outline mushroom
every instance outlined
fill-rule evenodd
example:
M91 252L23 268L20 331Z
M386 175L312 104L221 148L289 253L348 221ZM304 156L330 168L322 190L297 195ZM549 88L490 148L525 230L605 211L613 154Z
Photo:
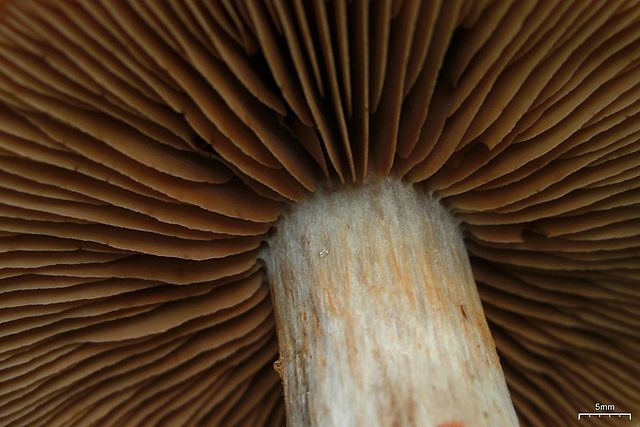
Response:
M280 426L286 417L288 425L549 426L574 425L577 411L593 412L596 402L626 412L640 411L640 360L640 2L630 1L337 0L333 1L213 0L8 0L0 8L0 425L205 425Z

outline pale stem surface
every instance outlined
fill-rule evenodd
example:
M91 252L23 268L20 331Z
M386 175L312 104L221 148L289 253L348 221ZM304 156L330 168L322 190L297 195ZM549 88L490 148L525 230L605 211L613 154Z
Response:
M486 322L461 236L450 215L433 199L398 181L388 179L374 184L350 187L331 193L320 193L297 205L281 221L265 256L271 281L281 355L281 374L284 384L288 425L293 426L515 426L517 421L496 351Z

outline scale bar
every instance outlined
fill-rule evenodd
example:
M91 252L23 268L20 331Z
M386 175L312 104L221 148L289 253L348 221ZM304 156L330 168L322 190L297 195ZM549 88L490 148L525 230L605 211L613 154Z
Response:
M631 419L631 413L614 413L600 412L597 412L593 413L578 413L577 415L577 419L580 420L582 416L587 417L595 416L598 417L606 416L610 417L614 416L621 417L628 417L630 421Z

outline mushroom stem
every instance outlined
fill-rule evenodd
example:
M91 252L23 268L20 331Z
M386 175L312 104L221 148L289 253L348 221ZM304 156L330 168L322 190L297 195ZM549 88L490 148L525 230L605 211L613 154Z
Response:
M288 424L292 426L510 426L518 424L493 341L487 325L459 229L438 201L397 180L387 179L373 184L317 194L295 206L281 221L265 256L269 270L280 348L280 372L284 385Z

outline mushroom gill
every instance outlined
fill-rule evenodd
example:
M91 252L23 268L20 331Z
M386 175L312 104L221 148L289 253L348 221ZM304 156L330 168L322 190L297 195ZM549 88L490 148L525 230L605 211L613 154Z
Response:
M640 415L640 62L640 1L343 0L321 1L236 0L6 0L0 4L0 425L166 425L281 426L286 416L280 379L273 366L279 354L264 254L271 227L297 203L328 187L359 186L390 175L439 200L459 223L482 304L521 426L573 425L578 411L591 411L597 401Z

